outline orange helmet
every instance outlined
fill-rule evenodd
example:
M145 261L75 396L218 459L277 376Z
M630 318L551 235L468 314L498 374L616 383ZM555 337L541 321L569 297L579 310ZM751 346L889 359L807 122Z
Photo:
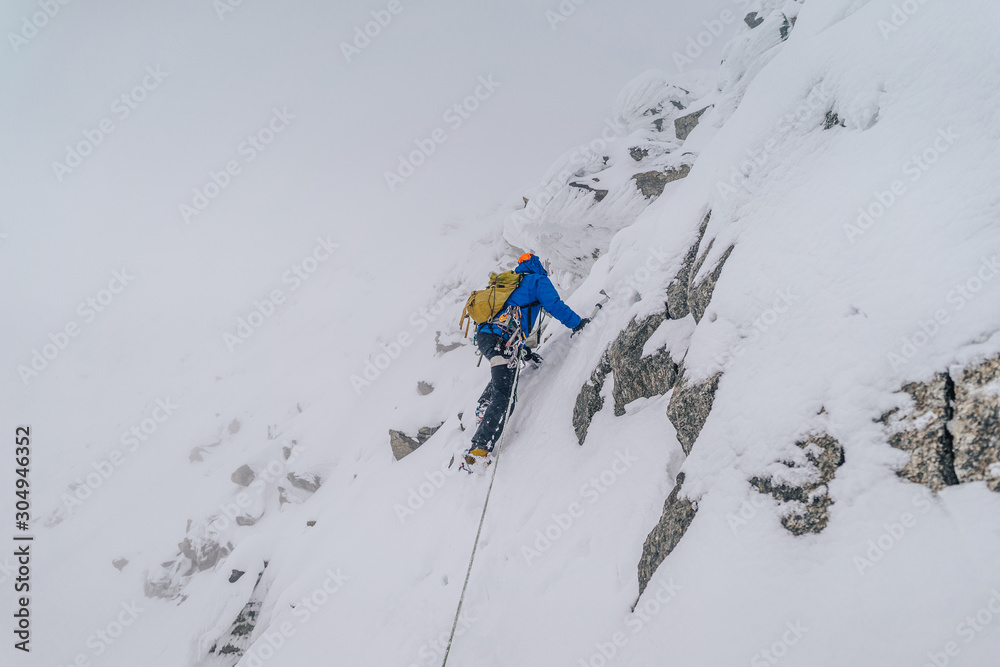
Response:
M530 252L526 252L520 256L518 260L518 264L520 264L526 261L529 261L534 255Z

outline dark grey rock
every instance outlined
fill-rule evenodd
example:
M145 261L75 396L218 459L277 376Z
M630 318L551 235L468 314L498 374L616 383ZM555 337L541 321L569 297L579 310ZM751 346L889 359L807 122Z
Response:
M235 664L245 654L251 643L252 635L257 624L264 597L264 592L260 590L262 577L264 570L262 570L247 601L230 626L208 651L208 655L224 657L227 664ZM236 581L230 576L230 582ZM234 574L240 571L234 570ZM245 573L240 572L240 576Z
M432 384L422 381L418 381L417 386L417 390L420 395L428 395L434 391L434 387Z
M684 116L679 117L674 120L675 132L677 139L682 141L686 140L692 131L696 128L700 121L700 117L709 109L714 105L710 105L699 110L693 112Z
M583 444L592 419L603 408L604 402L600 394L608 374L612 372L614 379L612 394L615 402L615 416L625 415L625 406L635 400L662 395L672 387L677 376L678 366L664 347L649 356L643 356L643 347L656 330L666 319L666 314L660 313L638 320L634 318L629 324L608 347L587 383L580 389L574 408L573 423L579 444Z
M611 370L605 354L597 367L593 372L589 381L583 385L577 397L574 408L572 423L580 445L584 444L589 426L594 416L603 408L604 400L600 394L603 389L603 385L607 375Z
M677 372L678 379L674 385L667 411L668 418L676 429L678 439L685 454L689 454L711 410L722 373L718 373L700 384L694 385L690 384L682 363Z
M927 383L907 383L901 390L909 395L911 405L904 409L895 409L883 415L879 421L886 425L890 445L909 454L909 461L897 472L901 477L925 486L934 491L959 483L955 468L955 457L952 434L947 427L952 417L955 385L947 373L938 373Z
M960 483L986 481L988 488L995 492L1000 492L1000 356L985 361L974 367L965 369L955 383L955 403L953 419L948 427L953 436L955 472Z
M113 566L121 572L128 564L129 560L125 558L119 558L112 562Z
M660 520L646 538L637 570L640 596L662 562L675 548L693 521L697 510L697 503L681 496L681 492L685 476L683 472L678 474L675 486L665 501Z
M437 331L435 335L435 353L439 356L464 346L461 341L457 341L450 343L442 343L441 341L442 331Z
M389 429L390 443L395 459L399 460L413 452L437 432L444 422L434 427L423 427L418 430L417 436L413 438L400 431Z
M649 356L643 356L643 347L656 330L667 319L663 313L650 316L640 321L634 318L609 347L607 354L610 367L614 375L614 384L612 394L615 400L615 416L625 415L625 405L640 398L650 398L664 394L673 386L677 376L678 367L664 347Z
M232 473L231 480L236 484L243 487L247 487L255 480L255 473L249 465L245 464Z
M698 236L689 249L678 272L668 285L667 290L667 316L672 319L681 319L687 316L690 312L688 301L689 284L691 271L697 258L697 252L712 214L710 209L699 226Z
M233 569L229 578L229 583L234 583L238 581L246 572L237 569Z
M823 130L829 130L836 126L846 127L845 121L841 119L837 113L831 110L827 112L824 123Z
M630 147L629 151L631 158L637 162L642 160L647 157L649 152L647 149L634 146Z
M647 199L660 196L668 183L685 178L689 173L691 169L690 165L685 164L676 168L672 168L662 171L653 171L635 174L632 177L636 184L637 188Z
M232 549L232 545L223 545L210 538L196 539L187 536L178 546L180 553L190 561L193 568L197 571L202 571L213 568L219 561L228 556Z
M712 248L714 244L714 238L690 271L687 304L697 323L703 317L725 264L735 247L731 245L718 261L713 270L698 283L694 285L694 281Z
M294 487L312 493L318 490L322 484L322 480L319 476L312 474L307 474L303 476L298 476L293 472L289 472L286 477Z
M601 202L607 195L609 191L605 189L596 189L586 183L572 182L567 185L595 193L594 194L595 202Z
M749 483L762 493L769 494L785 506L786 512L781 521L785 528L797 537L809 533L820 533L829 523L829 508L833 504L828 492L828 485L833 479L837 470L844 462L843 448L837 440L825 434L811 437L805 441L795 443L804 450L809 462L807 466L811 475L810 481L800 486L795 486L783 483L775 483L772 479L752 478Z

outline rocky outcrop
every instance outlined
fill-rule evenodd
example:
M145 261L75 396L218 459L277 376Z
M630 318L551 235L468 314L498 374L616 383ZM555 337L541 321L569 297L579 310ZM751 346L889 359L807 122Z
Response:
M965 370L955 383L953 418L949 426L953 439L955 472L959 482L985 481L992 491L1000 492L1000 355Z
M250 465L244 464L232 473L231 478L232 482L242 487L248 487L254 480L256 476Z
M700 384L691 384L682 365L678 370L678 375L667 411L668 418L676 429L678 439L685 454L689 454L710 412L722 373L717 373Z
M698 125L701 117L705 112L713 107L710 105L699 110L678 118L674 119L675 133L677 139L683 141L687 139L690 134Z
M689 173L691 169L691 165L683 164L675 168L669 168L662 171L652 171L635 174L631 177L635 182L637 188L647 199L660 196L668 183L685 178Z
M947 373L939 373L926 382L905 384L902 389L908 396L907 406L888 412L880 418L888 432L889 444L909 454L908 462L897 472L900 476L938 491L950 485L984 481L991 490L1000 492L1000 357L995 357L963 370L954 378Z
M714 269L699 282L694 282L714 244L714 238L691 270L689 280L687 303L691 313L699 323L706 311L723 268L735 246L729 247L715 265Z
M600 394L608 374L613 374L614 381L612 393L614 399L616 416L624 415L626 405L640 398L649 398L664 394L672 387L677 376L678 365L671 357L665 346L650 355L643 356L644 345L667 317L663 312L639 320L634 318L630 323L608 347L587 383L583 385L578 395L574 409L573 422L579 444L583 444L593 416L603 408L604 401Z
M607 195L609 191L606 189L598 189L591 186L589 184L576 182L569 182L569 186L585 190L594 193L594 198L595 202L601 202Z
M660 520L647 537L644 543L640 560L638 564L638 576L640 596L662 562L676 547L691 524L697 511L697 503L682 496L681 492L685 476L683 472L678 474L675 486L665 501Z
M601 394L606 377L611 371L606 353L593 372L589 381L582 386L575 403L572 422L580 445L584 444L590 424L594 416L603 408L604 400Z
M443 423L433 427L423 427L419 429L415 439L398 430L389 429L390 445L395 459L399 460L413 452L437 432Z
M257 624L264 596L260 585L265 570L261 570L247 603L243 607L227 630L211 647L207 653L211 656L225 656L233 665L246 651L250 646L253 632ZM238 580L240 576L230 576L231 584Z
M829 509L832 504L827 485L833 480L837 469L845 462L843 448L837 440L826 434L821 434L795 444L805 452L806 464L786 463L788 472L768 478L753 477L749 483L762 493L770 495L778 501L782 508L782 525L796 536L812 533L820 533L829 523Z
M293 472L289 472L286 477L292 485L294 487L312 494L322 486L322 479L318 476L314 474L310 474L298 475Z
M712 214L710 209L700 224L697 238L690 247L679 271L668 285L667 290L667 316L671 319L682 319L690 313L688 302L688 295L691 271L697 258L697 252Z
M902 477L936 491L958 483L954 465L953 437L947 426L952 417L955 386L949 375L941 372L925 383L908 383L901 388L909 396L910 405L903 409L896 409L882 416L880 420L889 430L889 445L909 453L909 461L897 473Z

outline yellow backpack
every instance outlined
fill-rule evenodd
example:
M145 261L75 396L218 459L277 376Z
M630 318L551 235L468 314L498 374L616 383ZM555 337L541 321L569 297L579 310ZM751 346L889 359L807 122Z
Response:
M460 331L465 325L465 336L467 337L471 323L482 324L487 323L503 310L505 303L509 297L519 285L522 276L514 271L509 271L498 274L491 273L487 289L473 291L466 303L459 325Z

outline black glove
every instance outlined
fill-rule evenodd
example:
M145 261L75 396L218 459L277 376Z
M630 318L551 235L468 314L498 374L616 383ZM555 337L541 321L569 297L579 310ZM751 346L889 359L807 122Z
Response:
M541 356L534 352L528 347L524 345L521 349L520 355L523 360L527 361L531 361L537 364L541 364L543 360Z
M582 318L580 322L576 327L572 329L571 337L580 331L591 321L590 318Z

